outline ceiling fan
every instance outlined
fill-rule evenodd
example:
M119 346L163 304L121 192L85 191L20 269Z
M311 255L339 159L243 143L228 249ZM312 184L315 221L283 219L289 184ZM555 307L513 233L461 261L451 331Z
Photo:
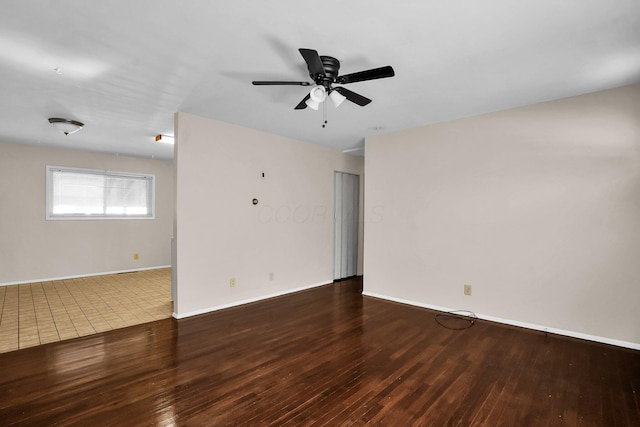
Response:
M334 82L341 85L375 79L391 77L395 75L393 68L388 66L353 73L339 76L340 61L330 56L320 56L316 50L300 48L299 50L307 65L313 83L306 81L253 81L252 85L287 85L314 86L311 90L294 109L298 110L304 109L308 106L316 111L320 104L329 96L337 107L346 99L360 106L366 106L372 100L341 86L333 86Z

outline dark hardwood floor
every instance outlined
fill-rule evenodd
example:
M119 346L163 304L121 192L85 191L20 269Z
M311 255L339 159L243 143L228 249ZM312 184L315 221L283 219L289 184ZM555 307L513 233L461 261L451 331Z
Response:
M433 320L436 312L361 296L361 280L354 279L282 297L181 320L167 319L81 338L0 354L0 425L48 425L121 426L152 425L221 426L374 425L397 426L640 426L640 352L480 321L465 330L451 330Z

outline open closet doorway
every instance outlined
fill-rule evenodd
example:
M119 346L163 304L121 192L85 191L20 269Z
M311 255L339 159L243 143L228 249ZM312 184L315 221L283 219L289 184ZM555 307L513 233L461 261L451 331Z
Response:
M346 173L336 171L334 175L335 212L334 213L334 280L339 280L357 275L358 246L359 216L359 185L360 177L357 175Z

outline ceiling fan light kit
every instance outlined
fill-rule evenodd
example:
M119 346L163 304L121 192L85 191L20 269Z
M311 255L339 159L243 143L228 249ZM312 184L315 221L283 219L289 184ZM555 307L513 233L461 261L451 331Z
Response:
M314 110L318 110L320 103L324 102L326 98L326 89L322 86L314 86L309 93L309 99L305 99L305 104Z
M50 124L62 132L66 135L72 134L82 129L84 125L83 123L75 120L71 120L62 118L49 118L48 120Z
M304 101L305 104L312 109L317 111L319 108L319 102L315 101L312 99L308 99Z
M299 50L307 65L310 77L316 85L311 90L295 108L297 110L304 109L308 107L318 111L319 104L325 100L328 94L336 108L346 99L360 106L368 105L372 100L341 86L332 86L336 84L341 85L383 78L392 77L396 74L391 66L387 66L339 76L340 63L336 58L328 56L320 56L316 50L300 48ZM299 81L253 81L252 85L289 85L310 86L314 83Z
M335 108L338 108L346 99L347 98L338 92L339 91L334 90L329 94L329 96L334 104Z
M310 99L316 102L319 103L323 102L326 98L326 91L324 87L325 86L318 86L320 85L313 87L310 92Z

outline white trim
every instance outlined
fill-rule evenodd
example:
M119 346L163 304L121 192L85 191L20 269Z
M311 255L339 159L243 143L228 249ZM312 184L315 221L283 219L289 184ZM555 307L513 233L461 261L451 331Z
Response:
M606 344L638 350L640 350L640 343L636 343L609 338L591 335L578 332L544 326L486 315L476 313L477 317L481 319L504 324L555 334ZM454 311L455 309L416 302L414 301L379 294L371 292L363 291L363 296L367 296L419 307L444 312Z
M184 318L221 310L247 304L264 300L289 294L302 291L321 286L327 285L333 283L333 281L327 281L287 290L265 295L242 300L198 310L193 311L181 314L173 313L172 316L177 319L182 319Z
M127 273L150 270L166 268L170 268L172 265L163 265L161 266L157 266L115 271L104 272L90 273L78 275L67 276L51 278L46 278L32 279L23 281L19 281L9 282L0 283L0 286L6 286L23 284L53 281L71 279L88 277L108 275L115 274Z

